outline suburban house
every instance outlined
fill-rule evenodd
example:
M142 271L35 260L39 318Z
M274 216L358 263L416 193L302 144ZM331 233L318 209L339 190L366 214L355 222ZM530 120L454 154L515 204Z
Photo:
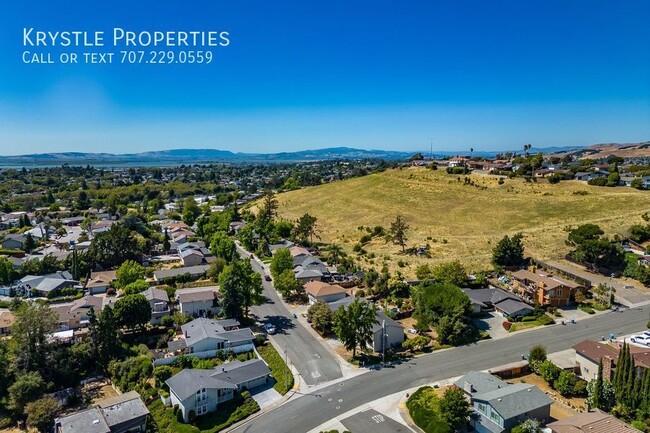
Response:
M179 252L179 256L183 265L183 266L187 267L192 266L196 266L202 264L204 260L204 256L200 250L196 249L189 248Z
M164 282L168 279L172 279L184 277L187 277L188 280L196 280L205 277L209 266L207 265L199 265L197 266L183 267L177 268L157 270L153 274L155 282Z
M219 320L215 320L204 318L200 318L192 321L181 326L182 336L178 339L173 340L168 343L169 352L176 352L180 351L186 354L195 354L205 352L224 350L231 350L236 353L249 351L253 349L253 342L254 336L250 328L238 329L239 322L233 319Z
M334 285L319 281L312 280L304 284L304 289L308 296L310 305L320 301L327 303L334 302L348 296L347 292L340 285Z
M259 359L255 359L242 362L238 361L229 362L213 369L185 369L168 379L166 383L169 387L170 392L169 403L173 406L177 405L185 422L189 421L191 412L198 416L217 411L220 404L232 400L236 392L241 392L244 388L251 389L267 384L270 374L270 369L264 361Z
M147 419L149 411L137 392L131 391L121 395L100 401L92 408L77 412L55 420L55 433L144 433L146 429Z
M15 317L11 311L7 309L0 309L0 337L8 335L11 333L11 329L15 321Z
M208 286L199 288L178 290L176 293L176 300L178 303L180 312L194 317L205 316L217 312L216 302L217 296L217 286Z
M21 234L7 234L1 243L3 249L12 250L22 250L26 239L25 235Z
M45 275L28 275L19 280L17 291L28 294L33 290L35 290L38 296L47 296L48 294L57 292L62 289L68 287L74 287L79 285L78 281L72 279L72 275L67 271L58 271L54 273Z
M609 173L600 171L595 171L593 172L579 172L575 173L574 178L575 180L582 181L588 181L601 177L607 177Z
M641 431L609 414L598 409L582 413L547 424L547 428L553 433L640 433Z
M384 314L383 312L379 311L376 316L378 322L373 327L373 338L372 349L376 352L380 353L385 349L400 347L405 340L404 327L399 323Z
M488 373L470 371L453 384L463 391L470 402L475 415L470 417L470 423L477 433L496 433L509 432L512 428L528 419L535 419L543 423L550 419L550 408L553 401L534 385L523 383L509 384Z
M150 305L152 313L150 323L154 325L160 324L162 317L170 315L169 300L168 293L164 290L154 288L150 288L140 293L146 298Z
M92 272L88 281L87 282L85 287L88 292L92 295L106 292L110 286L111 282L116 279L116 273L115 269L110 271Z
M544 306L548 305L558 307L569 305L574 300L576 292L580 291L584 292L584 287L574 282L555 276L532 272L525 270L519 270L511 274L514 280L517 288L521 291L524 296Z
M73 330L89 326L89 314L91 307L98 316L103 307L103 298L96 296L85 296L76 300L70 304L55 304L50 307L58 316L59 329L63 331L72 329Z
M646 266L650 266L650 255L643 255L639 257L638 261L639 265Z
M608 380L611 380L617 363L621 348L621 343L617 342L612 343L604 342L598 342L590 340L586 340L572 347L576 353L576 363L580 368L580 374L587 382L596 378L598 371L599 361L602 360L603 366L603 377ZM630 352L635 362L635 366L639 375L645 369L650 368L650 348L646 349L630 345Z
M475 313L495 310L502 314L505 318L512 317L521 317L526 316L532 313L533 309L530 305L526 304L523 299L518 296L498 288L474 289L467 289L461 289L470 299Z

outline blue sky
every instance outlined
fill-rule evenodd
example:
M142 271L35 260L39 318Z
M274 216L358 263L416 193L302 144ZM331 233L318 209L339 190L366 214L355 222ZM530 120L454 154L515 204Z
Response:
M269 152L336 146L404 150L428 149L431 139L438 150L484 150L517 149L527 142L539 147L650 140L650 3L643 1L562 0L466 1L462 0L401 2L378 0L313 2L277 0L179 2L175 0L101 2L52 0L7 3L0 15L0 154L70 151L126 153L169 148L218 148L236 151ZM22 27L46 30L103 30L109 35L114 26L135 30L204 30L229 31L231 45L214 49L215 61L209 65L30 65L22 63Z

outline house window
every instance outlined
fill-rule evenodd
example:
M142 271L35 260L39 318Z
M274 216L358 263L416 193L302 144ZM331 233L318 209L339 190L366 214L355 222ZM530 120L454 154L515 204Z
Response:
M550 290L548 293L548 296L551 298L555 297L555 293L554 290Z
M563 295L563 290L562 288L558 288L558 297L562 297Z
M201 415L207 413L207 405L202 405L204 406L198 406L197 409L197 415Z
M500 420L500 416L496 412L492 410L490 414L490 419L497 424L499 424Z
M486 405L481 403L478 403L478 409L480 413L485 414L487 413Z

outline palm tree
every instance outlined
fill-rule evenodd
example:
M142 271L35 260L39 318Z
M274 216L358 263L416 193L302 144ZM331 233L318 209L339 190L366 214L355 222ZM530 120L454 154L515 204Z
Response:
M532 145L530 144L526 144L525 143L524 148L525 157L528 158L529 154L529 150L531 149Z
M472 148L470 148L470 159L472 159L474 149Z

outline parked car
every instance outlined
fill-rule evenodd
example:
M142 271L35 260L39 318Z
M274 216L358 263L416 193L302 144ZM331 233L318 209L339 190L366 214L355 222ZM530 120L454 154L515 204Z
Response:
M270 275L266 274L265 273L264 279L268 282L270 282L272 280Z
M647 346L650 346L650 338L649 336L641 335L636 335L631 338L631 342Z
M264 326L265 329L268 334L272 335L276 333L276 329L274 325L270 323L266 323Z

